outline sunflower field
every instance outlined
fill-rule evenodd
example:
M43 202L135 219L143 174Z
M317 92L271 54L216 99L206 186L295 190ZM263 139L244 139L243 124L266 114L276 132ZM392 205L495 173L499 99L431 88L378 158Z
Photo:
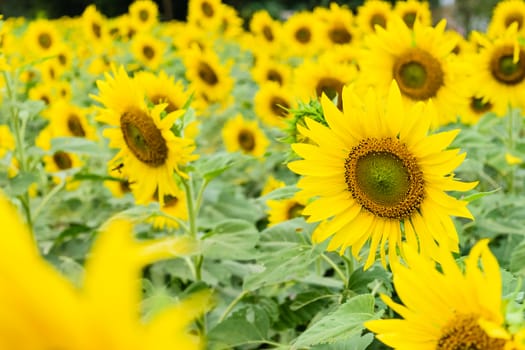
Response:
M432 350L525 350L525 44L525 0L504 0L495 7L486 30L461 34L433 15L427 2L368 0L356 9L337 4L289 14L285 19L272 18L266 10L257 11L245 24L235 9L216 0L190 0L187 21L160 21L157 6L152 0L136 0L122 17L107 18L92 4L79 17L54 19L2 18L0 26L0 350L137 350L252 349L375 350L379 349Z

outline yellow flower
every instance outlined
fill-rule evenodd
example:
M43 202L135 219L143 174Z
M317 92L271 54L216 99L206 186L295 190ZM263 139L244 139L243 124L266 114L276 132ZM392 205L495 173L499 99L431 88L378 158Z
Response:
M151 110L147 107L144 93L136 81L131 79L122 67L113 71L113 77L106 73L104 81L97 81L100 95L91 97L103 104L105 108L101 108L98 120L111 126L102 132L110 141L109 146L120 150L111 162L115 164L123 163L133 188L138 203L148 203L157 190L162 205L164 196L176 192L178 187L173 177L175 171L181 176L187 176L180 168L190 161L196 159L197 155L192 155L195 145L193 140L178 137L174 135L171 129L176 119L184 113L182 110L169 113L162 117L166 104L156 105Z
M96 132L94 127L89 122L86 115L87 114L86 109L77 106L65 100L58 100L41 113L50 121L49 127L53 136L64 136L81 137L94 140L96 137Z
M264 83L257 92L254 98L255 107L254 108L257 115L266 125L282 128L287 124L285 122L289 115L288 109L292 108L295 104L291 90L289 87L282 87L275 83Z
M513 155L509 153L506 153L505 155L505 159L508 164L511 165L517 165L523 163L523 160L520 158Z
M251 71L253 78L257 84L262 85L267 82L274 82L282 86L288 85L291 81L292 70L290 66L273 59L269 58L266 56L258 56L256 60L256 64Z
M150 72L141 71L135 74L134 78L143 89L144 89L147 99L155 105L162 104L167 104L166 112L170 113L182 109L189 99L190 95L185 89L181 81L175 81L173 77L167 75L165 71L160 71L157 75Z
M322 19L323 23L323 32L324 36L323 41L329 44L329 47L338 46L345 46L353 44L359 39L354 24L354 19L351 10L346 7L341 7L336 3L331 3L328 12L327 10Z
M453 178L452 171L464 160L465 154L460 154L458 149L445 150L457 134L457 130L428 135L429 121L434 112L432 104L403 105L398 85L392 82L388 98L384 100L370 89L364 97L360 96L350 87L343 90L344 114L324 95L321 102L328 127L305 117L306 127L298 126L299 131L313 143L294 143L291 148L304 159L287 164L291 170L304 176L297 184L307 198L319 197L306 206L303 212L308 222L329 221L314 232L313 240L320 243L333 235L327 250L339 250L342 255L347 247L351 247L354 256L359 257L359 253L366 242L370 241L370 252L364 268L371 266L375 259L376 251L379 245L382 263L386 266L385 246L388 241L390 259L395 261L403 236L411 246L418 247L425 254L434 256L438 245L457 251L458 239L451 215L472 218L465 202L449 196L446 191L465 191L474 187L477 183L463 183Z
M175 228L179 228L179 223L177 219L184 221L188 221L188 215L186 199L186 193L182 190L180 190L176 193L165 196L164 200L164 204L160 208L161 214L155 216L150 219L149 220L154 228L158 229Z
M281 23L273 19L266 10L259 10L252 15L249 25L251 33L255 36L256 44L253 42L254 46L260 44L266 48L270 48L275 47L279 44L282 33L282 27Z
M266 203L268 207L267 214L268 214L269 226L272 226L288 220L290 220L301 216L304 209L307 203L307 198L305 198L300 195L296 194L291 198L276 200L267 200Z
M364 33L372 33L376 31L376 25L382 28L386 28L390 18L392 15L391 3L381 0L366 0L363 5L359 6L356 21L357 27Z
M90 48L95 49L96 52L100 52L105 50L106 46L111 45L109 33L107 27L107 21L101 13L97 10L96 6L92 4L86 7L81 17L84 32L85 40L90 43Z
M0 296L0 349L66 349L77 350L100 349L134 349L138 350L183 349L193 350L202 349L202 340L188 330L188 325L207 308L209 296L207 292L195 294L177 304L162 310L147 321L141 320L139 309L141 297L140 275L142 267L157 260L192 254L196 247L193 241L185 237L179 237L139 243L132 238L130 221L115 220L106 225L95 242L86 263L82 288L78 289L46 262L40 255L29 231L14 208L3 195L0 199L0 217L6 234L0 236ZM43 286L35 290L35 286Z
M15 149L15 141L13 136L8 126L6 125L0 125L0 159L4 157L5 156L7 152L12 151Z
M153 1L147 0L135 0L129 7L129 14L130 18L134 23L136 28L140 31L145 31L151 29L157 22L158 12L158 8L157 4Z
M493 14L490 22L488 26L487 33L492 37L496 37L502 34L514 23L516 23L518 30L522 35L525 34L525 2L522 0L505 0L497 3L493 10Z
M488 240L482 240L474 246L465 261L465 272L462 271L448 251L441 250L439 260L441 270L436 269L435 263L419 255L413 247L405 248L407 267L397 263L393 268L393 282L402 304L395 302L385 294L381 296L384 302L402 318L398 319L373 320L365 323L366 327L376 333L377 338L394 349L416 349L420 350L453 349L504 350L509 334L503 329L504 317L501 311L501 278L498 263L488 248Z
M413 28L416 20L425 26L428 26L432 24L432 15L427 1L409 0L399 1L395 2L394 13L397 14L404 21L409 28Z
M285 186L285 184L283 181L277 180L274 176L270 175L267 179L265 184L261 191L261 196L263 196L277 189Z
M135 58L145 66L155 71L163 61L164 54L165 48L165 44L161 40L157 39L152 35L145 33L141 33L134 36L131 43L131 50Z
M24 39L28 49L34 55L39 57L50 56L55 53L55 49L61 40L59 32L55 25L55 22L41 19L42 20L37 20L30 23L24 35Z
M283 43L286 47L286 51L287 55L292 56L307 57L318 53L322 47L323 42L321 39L323 34L322 29L323 28L322 23L313 13L304 11L295 13L283 24Z
M246 121L239 113L236 117L231 119L226 122L222 130L222 136L226 149L230 152L240 151L246 154L252 155L255 157L262 157L267 149L269 142L263 132L259 127L256 121Z

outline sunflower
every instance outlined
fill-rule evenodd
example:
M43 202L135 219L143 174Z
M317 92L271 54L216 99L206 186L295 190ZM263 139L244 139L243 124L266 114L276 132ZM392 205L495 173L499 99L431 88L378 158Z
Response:
M92 140L96 139L96 130L89 122L86 115L87 113L85 108L81 108L68 102L65 100L58 100L41 113L43 116L50 120L49 126L51 130L52 135L57 136L67 136L87 138Z
M421 24L425 26L430 26L432 23L432 15L429 6L428 2L424 1L423 2L416 0L407 0L403 1L396 1L394 9L394 13L401 17L402 19L409 28L413 28L416 20L420 21Z
M131 43L131 50L135 58L145 66L155 71L163 61L164 51L166 46L163 41L157 39L152 35L145 33L141 33L134 36Z
M111 126L102 132L110 141L109 146L120 150L111 163L123 163L134 191L138 203L147 203L158 189L161 206L165 194L177 192L177 185L173 176L175 172L181 176L187 175L179 168L198 156L191 154L195 147L193 140L176 137L171 130L172 126L176 119L180 117L183 111L170 112L162 118L166 104L156 105L151 110L147 107L143 93L137 82L129 77L123 67L113 70L113 76L105 74L105 81L97 81L99 96L91 96L105 106L99 115L98 120Z
M165 111L169 113L179 110L183 108L190 98L190 94L186 91L181 81L175 81L173 77L167 75L165 71L160 71L157 75L150 72L146 72L142 71L135 74L134 78L144 90L147 99L155 105L160 104L167 104Z
M392 15L392 11L391 4L388 2L380 0L366 0L363 5L359 6L357 12L356 23L358 28L364 33L371 33L375 32L377 26L382 28L386 28L390 18Z
M189 329L193 320L209 308L210 300L209 291L198 292L175 304L167 306L145 321L139 311L142 292L140 282L142 267L159 260L190 255L196 250L196 244L186 237L180 237L138 242L133 239L132 224L124 220L114 220L106 225L96 239L86 262L82 286L79 290L42 257L34 243L34 238L16 210L5 197L0 196L0 219L9 234L0 236L0 286L2 318L0 325L0 349L61 349L80 350L88 348L99 349L148 349L152 350L179 349L195 350L202 349L204 344L199 335ZM13 261L23 261L23 264L13 264ZM35 289L35 285L46 287Z
M333 100L337 99L337 104L338 108L342 109L342 90L344 86L354 81L357 77L357 71L354 65L333 62L326 59L330 56L325 56L325 59L321 59L316 61L310 60L305 60L294 72L295 82L294 80L295 87L294 91L297 91L297 95L304 100L312 99L318 99L324 94Z
M275 83L271 82L262 85L255 95L254 100L255 105L254 108L257 115L266 125L278 127L282 128L286 125L285 121L288 117L289 114L288 109L293 108L295 104L294 98L289 88L280 86Z
M188 4L188 15L187 19L188 23L196 25L207 30L215 30L219 27L221 23L221 19L220 14L222 4L221 0L190 0Z
M307 57L318 53L321 49L323 43L321 39L322 29L322 22L311 12L302 11L294 13L283 25L283 45L286 45L287 50L286 53L289 56Z
M165 196L164 200L164 204L159 208L163 215L158 215L153 217L149 220L154 228L162 230L168 228L178 228L179 226L177 219L185 221L189 220L188 219L188 214L186 202L186 195L184 191L180 190L176 192ZM158 200L157 198L154 198L154 202Z
M273 191L283 187L286 185L283 181L276 179L273 175L269 175L262 189L261 190L261 196L268 194Z
M243 25L243 19L239 17L237 11L232 7L222 3L220 14L219 13L220 21L220 25L219 29L222 37L228 39L234 39L239 37L244 32Z
M107 27L107 21L101 13L97 10L96 6L92 4L86 7L81 17L84 32L85 40L90 43L90 48L94 49L96 52L100 52L104 51L107 45L111 45L109 33Z
M341 254L350 246L354 256L359 257L359 253L366 242L370 240L370 252L364 268L370 267L374 261L377 248L380 243L381 261L386 266L384 247L388 240L390 260L397 257L396 249L405 235L408 244L420 248L424 254L434 254L438 245L457 249L458 239L451 215L472 218L465 202L449 196L446 191L465 191L473 188L477 183L461 183L453 177L452 172L464 159L465 154L459 154L457 149L445 150L457 134L458 129L428 136L428 130L431 114L435 113L432 104L420 104L404 106L399 89L394 80L386 100L376 95L372 88L362 99L353 87L343 89L343 114L325 94L321 101L327 126L305 117L306 127L298 126L299 130L312 144L294 143L291 148L303 159L292 162L288 165L291 170L304 176L297 185L305 197L319 197L304 208L303 214L309 216L308 222L327 220L314 232L313 240L319 242L333 236L328 247L329 251L339 249Z
M502 34L514 23L516 23L518 31L521 35L525 34L525 2L522 0L505 0L497 3L493 10L492 17L488 26L487 33L492 37L496 37Z
M7 153L14 150L15 148L15 142L14 137L11 132L9 127L6 125L0 125L0 159L4 157Z
M360 64L362 82L367 86L375 86L381 94L387 94L392 78L396 81L405 100L409 103L432 100L436 106L439 118L431 123L435 126L447 124L456 120L458 111L464 108L463 104L466 100L463 92L458 88L459 74L464 74L461 64L452 53L456 43L452 38L444 35L446 21L442 21L435 27L426 27L416 21L412 31L399 17L392 17L386 30L378 27L376 34L370 35L364 39L369 49L362 52Z
M266 10L259 10L253 14L250 20L249 24L250 32L256 37L258 43L260 43L266 47L272 47L276 46L279 42L282 30L282 26L280 22L273 19L270 15Z
M135 0L129 7L129 11L128 11L131 21L135 22L135 27L140 31L145 31L149 30L157 24L158 20L158 8L157 4L153 1L149 0Z
M410 349L433 350L457 349L504 350L510 334L503 328L504 316L501 311L502 285L498 262L488 248L488 240L482 240L475 245L466 259L464 271L457 265L450 252L440 251L439 262L441 266L438 270L434 262L418 254L413 247L405 247L407 267L398 263L394 268L393 284L402 303L394 302L389 296L381 295L382 300L393 310L400 315L401 319L376 320L365 322L366 327L377 334L377 338L394 349Z
M354 19L351 11L346 7L341 7L335 3L331 3L329 11L323 16L323 25L324 29L323 32L325 37L323 40L331 46L349 45L354 43L357 38L356 31L354 25Z
M516 25L512 25L503 35L492 40L479 35L478 40L482 46L477 54L471 56L468 67L470 67L471 85L479 88L479 93L483 96L488 96L502 104L523 108L525 105L525 47L520 44L520 40L516 30Z
M205 94L205 99L210 103L221 103L225 101L230 97L233 86L233 79L229 73L229 67L220 63L219 56L213 50L200 50L194 46L192 49L188 50L183 53L183 58L186 69L186 76L190 82L192 87L198 95Z
M125 173L125 169L123 169L123 163L117 164L110 164L107 171L108 175L116 179L114 180L107 180L103 182L104 186L111 192L112 196L116 198L120 198L124 197L127 193L131 193L131 185L128 180L128 177Z
M199 49L203 50L211 48L211 43L207 33L205 30L191 23L175 23L172 36L173 40L173 44L177 49L182 51L190 49L195 46Z
M291 68L288 64L280 63L279 61L269 58L266 56L257 57L256 63L252 69L251 72L253 78L258 85L262 85L267 82L274 82L282 86L287 85L291 82L291 78L292 72Z
M467 97L468 100L467 107L464 111L460 112L460 119L462 123L469 124L474 124L478 122L481 117L488 113L493 113L500 117L504 116L507 111L507 104L503 102L501 98L489 96L485 96L479 93L479 88L472 84L471 76L464 79L464 89L468 92Z
M49 56L53 55L55 49L61 40L59 32L54 22L48 20L40 19L41 20L32 21L29 25L24 35L25 42L29 51L40 57Z
M266 203L268 207L267 213L268 215L269 227L297 217L301 217L304 209L307 203L307 198L304 198L296 194L292 198L276 200L267 200Z
M222 130L222 138L227 151L232 152L240 151L243 153L257 157L262 157L267 149L269 142L264 133L257 124L257 121L247 121L239 114L226 122Z

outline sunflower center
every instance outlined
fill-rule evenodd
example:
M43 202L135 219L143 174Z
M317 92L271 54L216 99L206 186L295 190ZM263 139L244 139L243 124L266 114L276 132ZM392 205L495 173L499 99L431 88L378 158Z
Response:
M318 97L321 97L323 93L332 100L338 97L338 102L337 104L339 109L342 110L342 91L344 83L339 80L335 78L329 77L324 77L326 78L321 78L318 82L316 86L316 93Z
M345 161L345 182L354 199L363 207L376 216L399 220L410 217L412 213L420 207L424 197L424 183L423 174L419 167L415 158L403 144L396 138L389 137L380 139L372 138L364 139L350 151Z
M511 85L516 85L522 82L525 78L525 52L520 49L518 61L514 63L513 56L513 47L510 45L501 47L495 51L490 62L491 72L494 78L502 84Z
M272 29L267 25L266 25L262 28L262 32L264 36L267 41L272 42L274 39L274 37Z
M299 43L300 42L302 44L306 44L310 42L311 38L311 33L309 28L305 27L300 27L295 33L295 37Z
M505 340L489 337L483 329L478 325L478 317L471 314L465 315L458 315L442 328L441 333L441 337L438 339L435 350L502 350L505 346Z
M92 24L92 29L93 33L97 38L101 38L101 27L98 23L94 22Z
M375 25L379 25L380 27L385 28L386 26L386 19L384 15L380 13L377 13L373 15L370 20L370 25L373 30L375 30Z
M290 107L286 100L280 97L276 96L274 96L271 101L270 103L272 112L276 115L282 117L286 117L288 113L287 111Z
M164 204L163 208L173 207L176 206L179 200L178 197L170 195L165 195L164 198Z
M81 137L85 137L86 134L84 129L78 116L74 114L70 114L67 119L67 125L68 129L74 136Z
M167 107L165 109L166 112L170 113L179 109L177 105L170 101L167 96L159 94L152 96L150 99L152 103L156 105L159 104L163 103L167 103Z
M302 205L296 202L291 206L289 208L287 212L287 217L288 219L292 219L298 217L302 215L302 212L304 208L304 205Z
M149 12L147 10L143 9L139 11L139 17L142 22L147 22L149 18Z
M351 34L350 34L346 28L342 27L336 27L329 31L329 36L331 41L336 44L343 44L350 43L352 38Z
M267 73L267 80L275 82L282 86L283 84L283 79L280 73L274 69L270 69Z
M482 114L491 110L492 106L492 104L488 101L484 102L482 98L474 97L472 97L470 102L470 106L473 111L477 113Z
M125 141L128 147L138 160L152 167L158 167L164 165L168 157L168 148L165 140L161 132L157 127L152 118L142 111L138 110L131 110L123 113L120 118L121 130Z
M206 17L213 17L214 13L214 11L213 6L209 3L205 1L201 4L201 9L203 13Z
M144 57L149 60L153 59L155 55L155 51L154 50L151 46L147 45L145 45L142 50Z
M126 193L131 191L131 189L130 184L128 180L121 180L123 181L119 181L120 188L123 193Z
M47 33L42 33L38 35L38 42L41 47L45 49L49 49L50 48L52 44L52 40L51 36Z
M255 146L255 138L252 132L248 130L244 129L239 132L238 137L238 142L241 148L245 151L249 152L254 150Z
M438 60L426 51L418 48L411 48L398 57L393 68L393 76L397 82L402 93L415 100L425 100L435 96L444 83L444 74L441 65Z
M61 151L58 151L53 154L53 160L56 165L60 170L64 170L69 169L72 167L72 161L70 156L65 152Z
M59 54L57 57L60 64L63 66L67 65L67 58L65 54Z
M413 12L408 12L403 15L403 20L408 27L412 29L414 25L414 23L417 17L417 13Z
M523 24L523 16L519 13L510 13L505 19L505 27L508 28L512 23L517 22L518 28L519 31L522 28Z
M210 65L205 62L200 62L199 64L198 71L199 77L205 82L209 85L215 85L218 83L218 79L217 75L214 70L210 67Z

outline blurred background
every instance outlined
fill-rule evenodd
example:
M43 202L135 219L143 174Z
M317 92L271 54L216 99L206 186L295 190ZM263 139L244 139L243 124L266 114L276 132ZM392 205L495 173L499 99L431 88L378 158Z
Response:
M126 12L133 0L97 0L93 1L85 0L0 0L0 11L5 17L20 16L31 18L58 18L64 16L79 16L89 4L95 4L99 11L110 17L117 16ZM500 0L429 0L435 22L446 17L450 26L464 33L473 29L484 30L488 22L493 8ZM256 10L265 9L275 18L281 18L291 11L305 9L310 10L317 6L328 6L330 2L335 2L341 5L346 5L355 11L365 0L254 0L222 0L227 4L235 7L243 19L248 19ZM155 0L159 7L161 20L186 20L188 0ZM395 0L389 0L395 4Z

